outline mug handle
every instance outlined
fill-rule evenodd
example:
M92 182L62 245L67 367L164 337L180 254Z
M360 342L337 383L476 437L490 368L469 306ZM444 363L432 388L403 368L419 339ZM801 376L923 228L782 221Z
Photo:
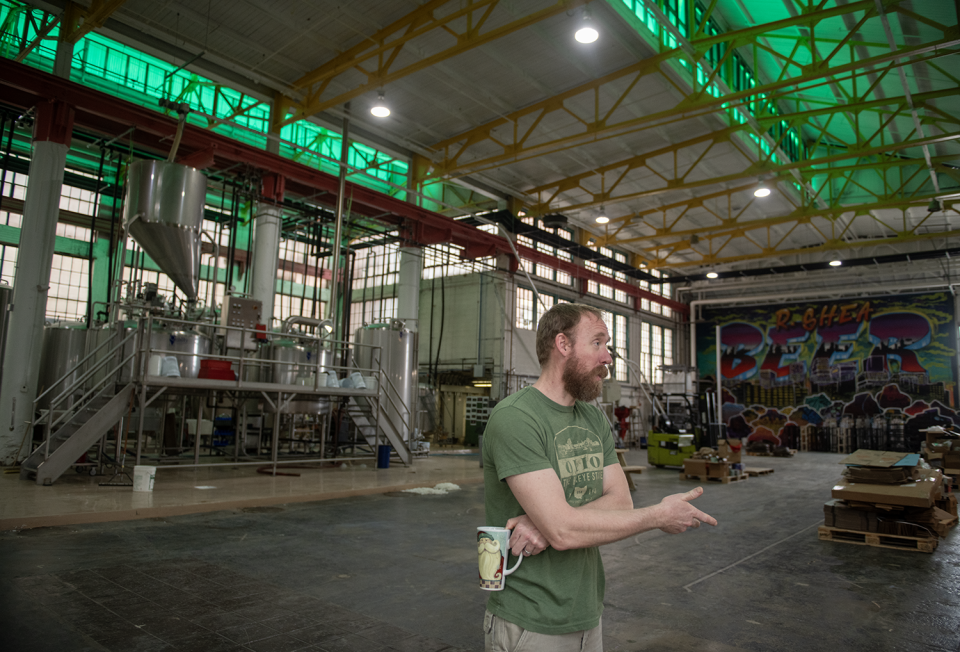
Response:
M503 575L506 576L511 574L515 572L521 563L523 559L522 553L518 558L516 563L513 568L503 570Z

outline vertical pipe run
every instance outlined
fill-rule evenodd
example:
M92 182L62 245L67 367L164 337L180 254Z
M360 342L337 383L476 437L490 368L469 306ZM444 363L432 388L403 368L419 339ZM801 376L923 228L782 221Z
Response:
M344 105L344 115L342 120L340 171L336 211L335 231L332 246L332 278L330 288L330 304L327 318L331 319L335 330L333 334L333 340L342 340L344 334L340 332L340 321L338 317L338 307L337 302L339 291L340 244L341 244L343 220L344 200L349 148L349 102Z
M717 436L718 440L724 434L722 431L723 420L722 413L723 402L722 391L722 369L721 326L718 322L716 329L716 384L717 404L716 408L717 420Z

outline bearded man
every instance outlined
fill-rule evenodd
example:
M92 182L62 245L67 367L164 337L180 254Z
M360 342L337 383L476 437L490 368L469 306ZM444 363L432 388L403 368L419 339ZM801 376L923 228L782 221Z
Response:
M499 542L488 537L481 536L478 540L478 553L479 575L482 580L491 581L500 579L501 575L502 557Z
M504 399L493 410L484 433L483 458L487 525L502 525L513 530L509 545L514 554L530 557L512 575L504 590L489 595L484 622L485 643L487 652L515 651L523 638L523 650L562 652L602 652L601 616L605 577L598 547L654 528L676 534L704 522L716 526L716 520L689 504L702 493L702 488L666 497L655 506L635 510L624 474L616 456L610 426L599 408L587 404L598 397L612 359L607 348L609 333L599 310L582 304L558 304L544 315L538 325L536 350L542 373L536 383Z

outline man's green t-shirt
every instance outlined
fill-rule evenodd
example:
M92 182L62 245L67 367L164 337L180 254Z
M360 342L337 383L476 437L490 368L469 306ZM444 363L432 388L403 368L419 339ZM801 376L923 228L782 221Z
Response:
M525 513L505 482L506 477L552 468L561 480L568 505L578 507L601 497L603 490L603 467L618 463L609 424L598 408L579 401L573 406L562 406L549 399L536 388L527 387L501 401L492 412L484 433L483 443L486 525L503 527L509 519ZM504 591L490 593L487 607L493 614L533 632L556 635L597 627L602 612L605 581L599 549L595 547L560 551L548 548L540 554L524 559L517 571L508 577Z

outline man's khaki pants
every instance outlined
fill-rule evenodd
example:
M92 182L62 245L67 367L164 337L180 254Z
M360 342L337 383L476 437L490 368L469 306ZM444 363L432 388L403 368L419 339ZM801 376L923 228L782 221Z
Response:
M602 622L596 628L560 635L548 635L532 632L496 616L486 610L484 620L485 652L602 652Z

